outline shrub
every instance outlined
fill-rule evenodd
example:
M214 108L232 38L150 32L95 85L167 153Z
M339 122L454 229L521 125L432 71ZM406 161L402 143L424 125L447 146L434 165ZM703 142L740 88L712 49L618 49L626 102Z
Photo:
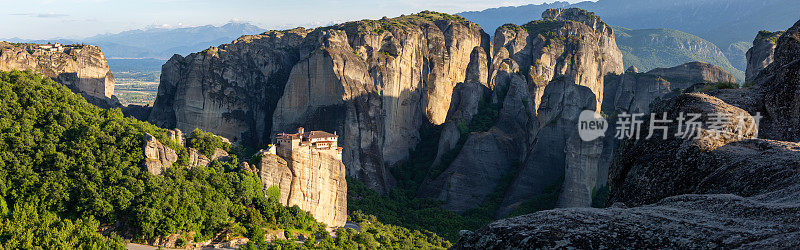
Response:
M223 141L223 139L209 132L204 131L198 128L196 128L191 134L189 138L189 146L198 150L199 153L207 157L211 158L216 150L217 149L222 149L229 152L231 151L231 145Z

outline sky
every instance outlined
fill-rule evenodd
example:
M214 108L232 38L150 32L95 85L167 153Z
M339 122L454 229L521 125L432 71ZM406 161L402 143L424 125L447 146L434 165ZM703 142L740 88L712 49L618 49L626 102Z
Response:
M556 0L379 0L328 1L310 0L305 1L241 0L141 0L133 1L111 0L0 0L0 21L3 27L0 31L0 38L44 39L63 38L79 39L99 34L116 33L127 30L155 27L183 27L207 25L222 25L229 22L247 22L266 29L282 29L298 27L315 27L348 21L364 19L376 19L384 16L391 17L427 10L449 13L477 10L505 6L513 6L551 2ZM581 0L566 0L573 3Z

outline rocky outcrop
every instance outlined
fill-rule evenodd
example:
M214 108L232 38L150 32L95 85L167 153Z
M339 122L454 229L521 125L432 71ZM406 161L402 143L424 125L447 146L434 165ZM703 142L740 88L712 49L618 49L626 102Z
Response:
M800 60L796 60L800 54L800 21L779 37L774 53L774 61L753 79L753 83L763 96L763 108L766 120L764 138L789 141L800 141L800 98L797 93L800 89Z
M170 167L179 159L174 149L164 145L156 139L153 135L146 133L142 135L144 143L143 148L145 158L142 164L148 172L154 175L162 175L164 170Z
M727 104L716 98L701 94L685 94L658 104L654 111L668 112L670 118L676 118L680 112L696 112L707 114L718 112L730 115L743 115L743 120L735 119L723 125L721 136L708 137L715 134L710 127L701 127L700 133L707 136L691 139L676 138L665 140L660 139L628 141L613 168L612 200L617 202L613 207L604 209L584 208L556 209L495 222L475 232L467 232L456 245L455 249L490 248L495 249L518 248L526 249L543 248L756 248L770 247L796 248L800 239L800 220L796 215L800 205L800 172L796 167L800 162L800 144L751 138L754 134L742 129L754 124L754 119L745 111Z
M447 152L454 149L461 139L463 127L470 123L471 119L477 114L480 101L489 101L487 97L489 90L481 83L477 81L467 81L469 82L459 83L454 89L448 116L447 121L442 127L442 131L440 135L437 155L432 165L440 165L442 156Z
M103 108L120 106L114 95L114 78L108 66L105 56L99 47L88 45L35 44L15 44L0 41L0 70L4 71L17 70L32 70L50 78L68 87L74 92L80 94L90 102Z
M708 161L708 153L728 143L753 137L757 132L756 122L748 112L724 102L714 97L703 94L683 94L657 104L653 111L657 114L668 112L668 120L677 121L680 114L701 114L702 127L694 131L688 126L679 127L677 122L669 123L667 140L662 139L661 131L656 130L654 138L635 141L624 141L609 174L612 202L623 202L627 205L635 206L653 203L661 199L671 196L696 192L696 185L700 183L715 170ZM682 166L679 171L664 171L664 166ZM691 132L686 137L674 136L681 130ZM728 118L719 122L714 119L715 115ZM649 124L642 124L642 131L649 131Z
M289 155L280 156L265 151L261 153L260 164L258 168L265 192L272 186L277 186L280 190L280 202L288 207L296 205L302 209L308 211L319 221L330 227L340 227L344 225L347 219L347 189L345 167L343 163L337 158L335 150L295 150Z
M398 18L352 22L311 30L272 31L256 36L245 36L233 42L182 58L178 55L164 65L159 94L149 120L161 126L177 127L183 130L199 127L247 145L267 144L273 131L287 131L301 127L339 132L342 137L340 144L344 149L343 157L350 175L356 176L378 191L384 191L394 183L386 167L407 157L408 151L419 140L418 129L424 123L442 124L446 118L454 85L467 79L467 67L481 68L479 61L470 66L471 58L481 59L480 52L474 52L476 47L488 50L488 36L476 25L459 17L430 11ZM470 78L482 78L478 69Z
M703 83L707 82L714 83L721 83L725 82L736 83L735 78L729 73L715 65L702 62L692 62L670 68L657 68L647 72L649 74L661 76L672 83L672 87L676 89L685 89L697 83Z
M781 31L775 32L764 31L760 31L754 40L751 48L747 51L746 56L747 60L746 77L745 81L750 82L757 76L759 72L773 62L773 57L778 38L785 32Z
M551 9L544 12L541 20L534 21L521 26L509 25L501 26L495 33L494 44L495 62L500 62L506 57L512 59L519 71L534 88L535 96L534 100L538 105L542 94L548 82L558 76L567 75L576 80L575 84L590 88L596 96L602 96L603 84L603 77L608 73L623 73L622 55L616 44L613 29L594 14L577 8L569 9ZM504 67L502 63L493 65L493 76ZM597 109L601 101L597 100Z

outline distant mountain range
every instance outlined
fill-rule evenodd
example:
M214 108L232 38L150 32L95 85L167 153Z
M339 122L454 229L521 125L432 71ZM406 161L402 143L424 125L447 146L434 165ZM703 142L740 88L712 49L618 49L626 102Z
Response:
M714 44L697 36L673 29L645 29L635 30L619 27L614 27L617 44L622 52L625 67L634 66L642 73L659 67L663 68L670 67L693 61L700 61L716 65L730 73L736 78L737 82L744 82L744 72L733 67L722 51Z
M549 8L559 8L576 7L595 12L608 24L634 29L669 28L697 35L713 43L723 50L734 67L743 71L746 66L742 47L751 43L759 30L780 30L790 26L800 17L800 1L796 0L638 0L600 0L596 2L583 2L572 4L565 2L556 2L548 4L536 4L513 7L494 8L481 11L465 12L457 14L478 24L491 34L498 27L506 23L522 24L540 18L542 12Z
M175 28L154 28L131 30L113 34L103 34L83 39L74 39L30 40L13 38L9 39L0 39L12 42L21 42L44 43L51 42L68 43L85 43L100 46L103 50L105 55L110 58L150 58L166 60L174 54L185 55L205 49L209 47L230 42L243 35L250 34L259 34L266 30L248 23L232 23L219 26L208 25L195 27Z

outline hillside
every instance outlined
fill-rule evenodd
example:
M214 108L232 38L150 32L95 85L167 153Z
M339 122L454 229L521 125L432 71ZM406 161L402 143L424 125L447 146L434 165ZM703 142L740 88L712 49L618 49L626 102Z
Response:
M635 66L641 73L657 68L673 67L687 62L700 61L709 63L720 67L734 75L738 82L743 82L744 72L733 67L720 49L714 44L694 35L671 29L650 29L634 30L615 26L615 33L618 45L623 54L624 67Z
M316 245L321 248L397 247L442 248L451 245L432 233L415 231L380 223L370 216L355 212L352 221L360 224L363 231L339 230L336 241L327 235L325 226L297 207L284 207L273 197L265 197L259 175L239 169L236 154L224 162L214 161L208 166L170 167L160 176L150 174L140 164L145 160L143 134L148 132L179 155L177 163L189 161L186 148L167 137L167 130L130 118L124 118L118 109L101 109L92 105L60 84L32 72L0 72L0 132L0 201L0 247L12 249L30 249L40 247L65 248L106 248L123 249L126 241L143 242L157 242L169 239L177 246L210 240L214 242L245 236L263 248L268 246L263 237L268 230L287 230L286 236L292 241L278 240L273 244L301 248L290 232L323 237Z

